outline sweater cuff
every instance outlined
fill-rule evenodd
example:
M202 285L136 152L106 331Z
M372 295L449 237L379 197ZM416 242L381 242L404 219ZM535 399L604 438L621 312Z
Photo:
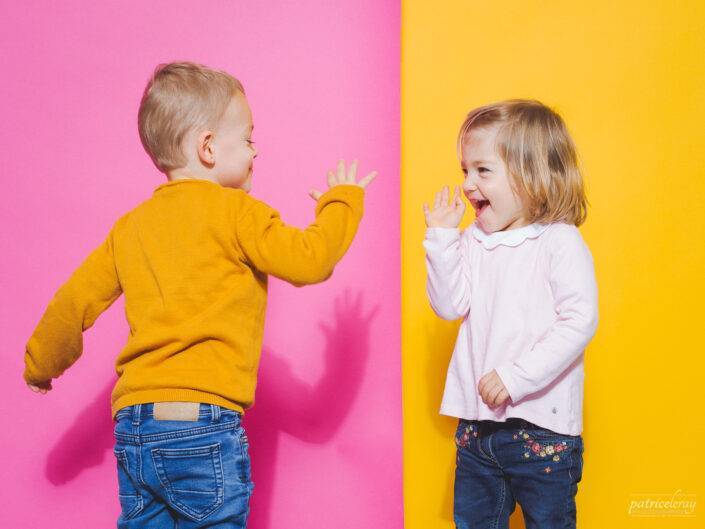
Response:
M460 229L457 227L427 227L425 233L425 237L428 239L440 240L445 241L451 241L460 237Z
M438 256L442 256L447 249L457 244L460 239L460 230L457 228L435 227L427 227L422 245L426 251L428 256L435 261Z
M38 376L37 371L32 370L27 364L23 373L23 377L24 381L28 384L33 385L40 387L47 385L52 379L50 377L49 379Z
M342 202L346 204L351 208L358 219L362 217L363 213L363 209L365 189L355 184L338 184L329 189L321 195L317 203L315 210L316 217L325 206L332 202Z
M511 373L511 366L507 364L502 364L494 369L504 385L510 397L513 404L515 404L526 395L517 385L515 380Z

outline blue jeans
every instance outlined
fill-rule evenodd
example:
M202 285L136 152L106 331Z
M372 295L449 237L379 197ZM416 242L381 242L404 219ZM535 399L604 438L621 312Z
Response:
M245 528L249 511L249 501L253 486L251 480L247 438L241 423L241 413L220 406L200 403L198 421L155 420L153 416L153 403L126 406L117 412L114 431L115 441L114 452L117 463L120 503L122 510L117 522L118 529L193 529L205 527L227 529Z
M511 418L504 422L484 420L460 420L455 437L457 452L454 491L454 518L457 529L508 528L510 516L517 501L522 508L526 529L576 528L576 511L575 498L578 483L582 477L584 445L582 437L560 434L522 419Z

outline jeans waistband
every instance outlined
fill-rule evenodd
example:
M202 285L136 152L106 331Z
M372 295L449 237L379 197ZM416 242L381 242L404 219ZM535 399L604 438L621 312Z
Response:
M520 418L511 417L506 419L505 421L479 420L474 420L460 419L461 422L468 423L474 423L484 432L494 431L502 429L527 428L528 429L537 429L544 428L527 420Z
M133 424L137 424L145 419L153 418L154 414L154 403L141 403L127 406L118 410L115 416L115 421L125 417L131 417ZM240 412L219 406L214 404L204 403L199 403L199 419L209 419L216 421L220 419L220 416L224 414L229 415L233 414L239 416Z

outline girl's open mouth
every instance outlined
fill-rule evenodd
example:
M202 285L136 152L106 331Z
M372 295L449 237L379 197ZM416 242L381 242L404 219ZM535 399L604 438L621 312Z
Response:
M475 207L476 215L478 218L482 213L489 205L490 204L489 200L480 200L475 203Z

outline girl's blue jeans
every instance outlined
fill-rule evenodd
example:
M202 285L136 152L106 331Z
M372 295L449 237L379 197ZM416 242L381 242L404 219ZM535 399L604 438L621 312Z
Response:
M457 451L454 492L454 521L458 529L508 528L510 516L518 502L523 512L526 529L576 528L576 509L575 498L582 475L584 446L582 437L560 434L522 419L511 418L504 422L460 419L455 436Z
M121 513L117 521L118 529L193 529L206 527L225 529L245 528L249 511L249 501L253 486L251 479L247 437L241 423L241 413L220 406L201 403L197 421L156 420L153 416L153 403L126 406L117 412L114 430L115 440L114 452L117 465Z

